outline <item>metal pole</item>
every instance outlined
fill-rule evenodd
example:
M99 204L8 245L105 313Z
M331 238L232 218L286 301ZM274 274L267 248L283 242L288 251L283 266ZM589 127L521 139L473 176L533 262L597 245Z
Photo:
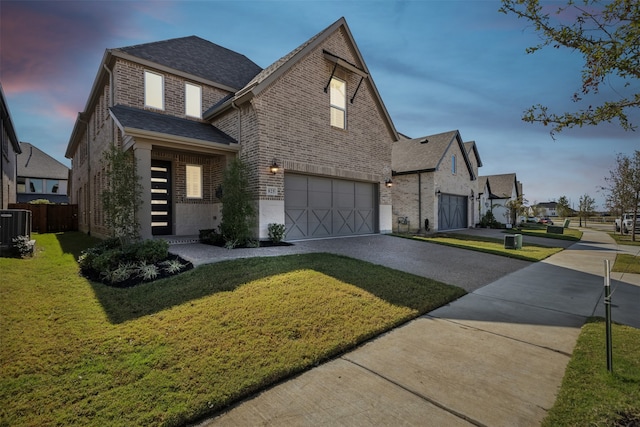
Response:
M606 341L607 363L607 369L609 372L613 372L612 354L612 344L611 321L611 303L610 280L610 265L609 260L605 260L605 281L604 298L605 310L606 332Z

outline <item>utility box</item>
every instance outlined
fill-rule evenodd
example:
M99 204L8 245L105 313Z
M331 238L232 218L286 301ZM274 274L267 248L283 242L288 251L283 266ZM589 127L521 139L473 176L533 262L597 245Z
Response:
M13 246L13 238L20 236L26 236L31 239L32 214L30 210L12 209L7 210L0 210L0 248L9 248Z
M504 242L504 248L507 249L522 249L522 235L520 234L508 234L510 235L505 235Z

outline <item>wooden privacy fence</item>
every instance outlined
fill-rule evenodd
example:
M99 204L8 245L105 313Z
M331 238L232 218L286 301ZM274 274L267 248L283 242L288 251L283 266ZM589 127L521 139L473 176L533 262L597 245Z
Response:
M46 233L72 231L78 231L78 205L72 205L36 204L23 203L9 204L9 209L24 209L32 211L32 231L40 233Z

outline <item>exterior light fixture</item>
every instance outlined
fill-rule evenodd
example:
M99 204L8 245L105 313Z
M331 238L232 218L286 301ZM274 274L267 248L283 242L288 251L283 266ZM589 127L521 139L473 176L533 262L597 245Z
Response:
M272 163L269 168L269 169L272 174L276 174L279 170L279 166L276 161L275 158L272 162Z
M388 177L385 181L385 185L387 188L391 188L393 185L393 183L391 179L389 178Z
M436 195L439 196L441 195L441 191L439 188L436 192Z

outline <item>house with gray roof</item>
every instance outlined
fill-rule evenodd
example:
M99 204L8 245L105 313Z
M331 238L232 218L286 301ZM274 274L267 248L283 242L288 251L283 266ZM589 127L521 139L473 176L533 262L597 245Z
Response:
M16 182L17 184L17 157L21 152L21 147L18 139L5 95L0 83L0 132L1 142L0 165L0 209L8 209L9 203L16 203L17 199Z
M477 191L477 169L482 165L475 142L464 143L459 131L453 131L417 138L402 138L394 144L392 154L393 184L393 203L394 229L400 231L418 232L439 231L468 228L474 226L477 221L476 199Z
M510 215L509 202L514 201L523 196L522 183L517 180L516 173L508 173L495 175L481 176L479 180L480 204L481 216L485 216L486 212L491 211L494 217L498 222L509 225L513 225L513 219L514 215Z
M34 200L42 199L47 200L52 203L69 203L69 198L67 192L69 176L69 168L58 161L34 145L27 142L22 142L22 152L18 156L18 203L28 203Z
M68 203L69 201L67 193L69 173L69 168L60 162L30 143L22 142L22 151L18 156L17 199L18 203L27 203L39 199L45 199L52 203Z
M245 56L195 36L186 37L106 50L83 111L78 114L65 154L72 162L71 201L78 204L80 230L99 236L109 236L100 201L106 174L101 159L106 149L113 143L130 153L135 160L142 190L142 203L138 211L141 238L149 238L160 235L188 236L197 235L199 230L217 228L221 219L221 202L218 197L224 171L232 159L239 158L248 166L250 189L257 212L255 238L267 239L269 223L285 224L287 240L387 232L392 230L391 155L393 143L400 138L392 122L345 19L341 18L264 69Z

